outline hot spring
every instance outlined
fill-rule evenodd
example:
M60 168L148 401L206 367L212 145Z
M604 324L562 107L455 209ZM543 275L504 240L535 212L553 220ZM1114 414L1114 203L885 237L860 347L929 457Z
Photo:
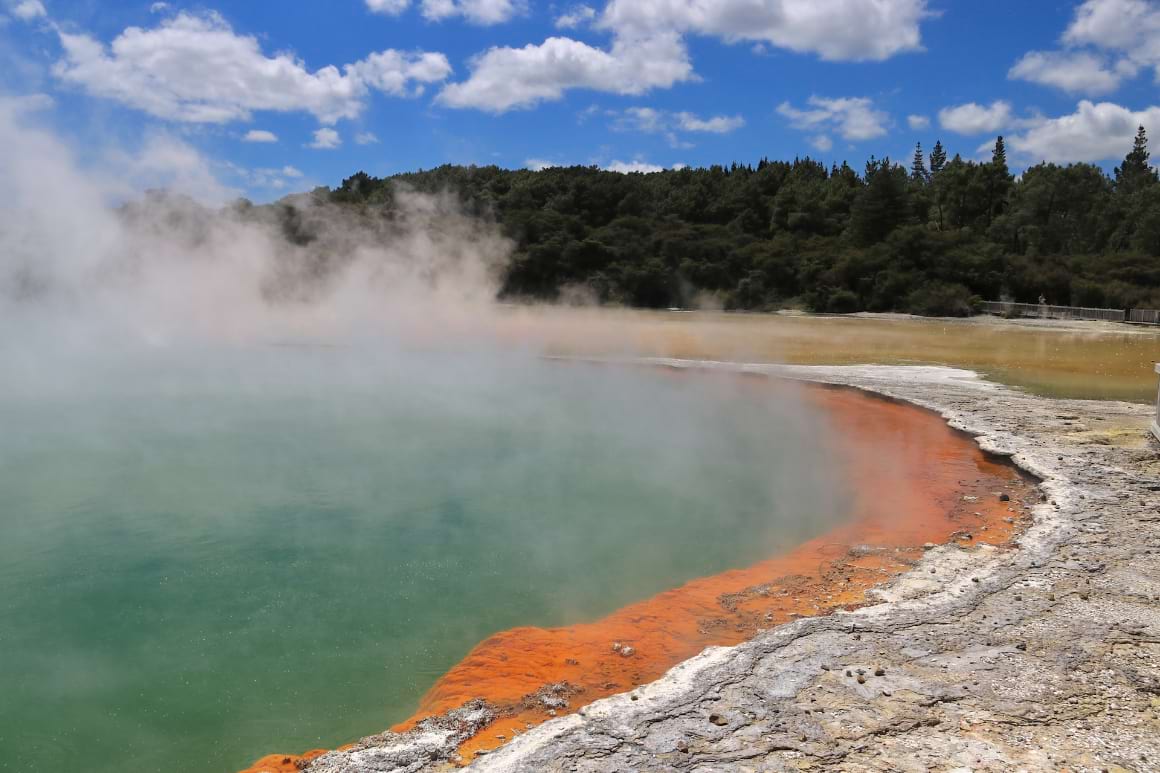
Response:
M785 390L756 390L726 379L546 360L519 352L420 352L376 342L345 345L134 346L4 351L9 366L0 393L0 684L0 755L14 770L237 770L269 750L335 746L403 720L437 679L489 634L517 626L554 626L590 620L691 579L746 565L827 531L850 511L849 495L827 470L827 419Z

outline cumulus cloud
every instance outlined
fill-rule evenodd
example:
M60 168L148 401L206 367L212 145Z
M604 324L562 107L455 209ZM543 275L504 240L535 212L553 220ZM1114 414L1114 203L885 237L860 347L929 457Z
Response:
M1008 78L1023 80L1053 87L1067 92L1097 95L1115 91L1123 79L1134 75L1137 69L1129 62L1125 61L1113 66L1102 57L1088 52L1053 52L1033 51L1024 55L1008 72Z
M309 146L310 148L327 150L338 148L342 143L340 135L336 130L328 128L320 128L314 132L313 141Z
M596 10L590 6L585 5L573 6L568 12L561 15L555 19L555 25L557 29L575 29L589 24L595 20L597 16Z
M243 136L243 141L254 143L276 143L278 139L277 135L272 132L265 130L250 130Z
M525 0L420 0L419 6L422 14L428 20L437 21L460 16L470 23L481 25L491 25L505 22L526 11ZM411 6L410 0L365 0L367 7L371 12L394 16L400 15Z
M525 168L526 168L532 171L541 171L548 168L558 167L560 165L547 160L536 158L530 158L525 161Z
M1150 59L1160 54L1154 42L1160 30L1160 8L1146 0L1086 0L1077 8L1073 19L1063 36L1064 43L1075 45L1090 45L1133 52L1140 49Z
M615 160L605 166L604 169L608 171L626 174L635 173L649 174L664 171L664 167L638 160L627 162ZM673 168L683 167L683 165L677 165Z
M673 112L647 107L630 107L621 112L608 110L608 115L613 117L612 128L618 131L636 131L647 133L664 134L671 146L684 148L692 147L680 139L680 133L701 133L724 134L730 133L745 126L745 119L739 115L730 116L724 115L705 117L686 111Z
M907 116L907 122L910 129L915 130L924 130L929 128L931 124L930 117L923 115L917 115L913 114Z
M1095 103L1083 99L1072 114L1040 120L1025 131L1007 137L1007 147L1019 157L1032 162L1041 160L1060 162L1097 162L1122 158L1131 148L1137 127L1142 125L1152 134L1160 132L1160 107L1150 107L1140 111L1133 111L1120 105L1107 102Z
M812 96L807 100L808 109L798 109L786 101L778 106L777 112L788 119L794 128L809 131L831 131L850 141L861 141L886 135L889 119L887 114L875 108L871 99L865 97L847 98L827 98Z
M884 60L899 53L921 49L921 21L931 15L924 0L716 0L610 0L601 20L602 26L630 36L646 36L662 30L711 36L730 42L761 41L795 52L816 54L824 59L834 61Z
M460 17L471 23L479 25L492 25L506 22L525 11L524 0L422 0L421 9L423 16L429 20L438 21L449 18Z
M1060 39L1065 49L1058 51L1032 51L1024 55L1011 69L1009 77L1030 81L1072 93L1095 95L1108 94L1118 89L1124 81L1135 77L1141 69L1151 68L1160 83L1160 5L1150 0L1086 0L1076 8L1073 18Z
M423 84L445 80L452 68L443 53L384 51L342 68L327 66L311 72L302 61L285 52L266 57L255 37L237 34L222 17L214 12L198 15L182 12L151 29L128 27L107 46L87 35L58 31L65 56L53 69L59 79L83 88L92 95L110 99L166 120L199 123L221 123L250 119L254 111L301 111L310 113L326 124L359 115L371 88L399 97L421 94Z
M355 139L356 144L365 145L377 144L379 141L378 137L372 132L367 131L356 134Z
M454 108L475 108L498 113L517 108L528 108L540 102L560 99L568 88L582 88L634 96L658 87L667 87L693 77L692 66L683 43L676 34L662 34L638 42L618 38L608 51L565 37L552 37L538 45L530 44L522 48L495 47L475 58L469 80L446 86L439 95L438 102Z
M22 0L13 6L11 12L17 18L24 21L28 21L39 18L43 18L47 16L46 8L40 0Z
M989 106L983 106L973 102L942 109L938 114L940 127L961 134L970 135L997 131L1010 124L1012 119L1012 112L1010 104L998 99Z
M398 15L405 11L410 5L410 0L366 0L367 7L370 11L387 15Z
M925 0L666 0L611 0L596 20L596 27L612 35L611 45L599 48L567 37L555 37L522 48L498 47L487 50L474 59L468 80L445 87L439 100L447 106L501 112L561 98L566 90L579 88L632 96L695 78L685 38L690 35L710 36L727 42L757 41L800 53L810 53L832 61L883 60L902 52L921 49L920 22L930 14ZM586 11L573 9L556 20L562 29L580 25L589 17Z
M817 135L808 139L809 144L818 151L825 153L833 149L833 141L828 135Z

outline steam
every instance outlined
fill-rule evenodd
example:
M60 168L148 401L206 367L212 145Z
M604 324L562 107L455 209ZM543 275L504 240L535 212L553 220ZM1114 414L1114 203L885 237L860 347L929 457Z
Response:
M207 162L188 145L164 134L151 136L139 152L107 151L105 167L83 168L70 146L50 130L35 125L29 112L0 102L0 176L6 183L0 206L0 306L43 324L72 320L72 333L88 336L113 336L159 344L189 337L244 341L386 333L461 325L494 306L498 272L511 248L492 223L463 214L452 194L433 196L398 190L386 211L354 210L305 193L269 208L219 203L233 192L216 181ZM142 181L164 184L167 190L142 194L132 187Z

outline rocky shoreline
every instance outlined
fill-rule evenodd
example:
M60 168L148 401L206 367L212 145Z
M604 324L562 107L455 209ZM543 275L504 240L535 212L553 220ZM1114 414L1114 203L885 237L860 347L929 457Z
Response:
M929 367L863 366L776 366L653 360L652 365L723 369L856 387L932 409L974 436L986 451L1006 456L1040 479L1045 501L1035 508L1033 524L1013 549L949 546L932 548L914 569L876 592L881 604L782 625L734 648L712 648L671 670L662 679L539 726L473 762L469 769L492 771L728 770L795 770L820 767L847 770L1146 770L1160 768L1160 446L1148 434L1152 411L1142 404L1043 399L982 381L968 371ZM454 764L457 747L488 718L485 704L424 722L407 734L386 733L314 759L303 767L315 773L442 770Z

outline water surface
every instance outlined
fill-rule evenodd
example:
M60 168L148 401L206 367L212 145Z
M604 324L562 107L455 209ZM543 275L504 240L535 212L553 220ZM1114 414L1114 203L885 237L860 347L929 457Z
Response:
M269 750L333 746L382 729L408 715L433 682L487 635L516 625L557 625L592 619L695 577L747 565L827 530L846 513L849 498L826 472L825 420L783 393L737 388L726 379L546 362L518 354L421 354L369 345L354 347L125 348L121 350L10 352L0 398L0 761L15 771L235 771Z

